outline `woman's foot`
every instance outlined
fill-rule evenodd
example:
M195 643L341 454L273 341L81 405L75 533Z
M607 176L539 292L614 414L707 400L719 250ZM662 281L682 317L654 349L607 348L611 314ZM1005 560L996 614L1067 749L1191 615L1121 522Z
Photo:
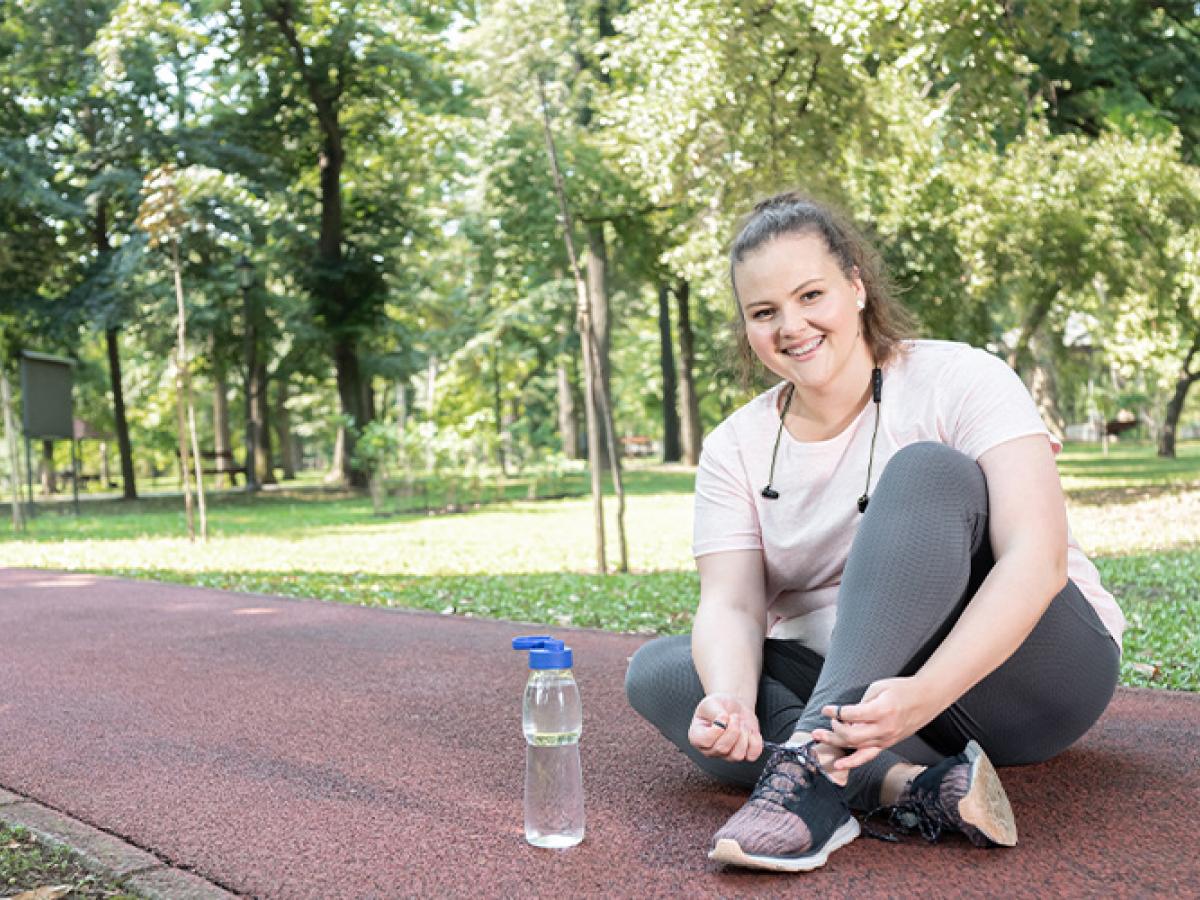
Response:
M994 767L975 741L970 741L962 753L945 759L926 770L911 781L891 808L890 821L904 831L918 830L928 841L936 841L944 830L955 830L964 834L977 846L1014 846L1017 842L1017 831L1011 807Z
M821 770L810 743L799 747L768 745L772 752L748 801L715 835L710 858L727 864L780 871L807 871L823 865L831 852L853 841L860 833L859 824L850 813L840 790Z

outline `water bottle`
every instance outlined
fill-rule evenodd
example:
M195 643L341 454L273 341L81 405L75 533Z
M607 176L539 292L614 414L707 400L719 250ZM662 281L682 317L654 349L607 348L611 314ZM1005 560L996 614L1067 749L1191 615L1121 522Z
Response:
M513 639L513 649L529 650L529 675L523 698L523 729L527 744L524 802L525 836L530 845L547 848L566 848L578 844L584 837L584 804L579 742L582 729L582 710L578 688L572 672L573 652L560 641L546 636L527 636Z

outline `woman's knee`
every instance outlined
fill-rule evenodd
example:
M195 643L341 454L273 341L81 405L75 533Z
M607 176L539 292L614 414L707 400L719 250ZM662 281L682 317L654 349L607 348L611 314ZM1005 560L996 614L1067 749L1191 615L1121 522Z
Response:
M698 682L691 656L690 637L686 635L676 635L656 639L640 647L631 658L626 674L625 685L626 695L631 706L644 717L652 720L656 718L656 710L679 701L678 695L691 687L691 682ZM693 705L686 708L690 717Z
M897 503L899 508L911 511L916 504L931 503L941 506L948 504L961 505L969 513L986 514L987 508L986 480L978 463L958 450L938 442L919 442L902 447L888 462L881 476L871 505L877 508L888 503Z

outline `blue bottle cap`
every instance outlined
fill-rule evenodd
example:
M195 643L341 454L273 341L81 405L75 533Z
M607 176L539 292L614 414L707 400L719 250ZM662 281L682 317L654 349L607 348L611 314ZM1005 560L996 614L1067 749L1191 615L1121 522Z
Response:
M571 668L573 664L573 654L571 648L565 646L563 642L545 635L516 637L512 642L513 649L529 651L529 668L535 670L560 669Z

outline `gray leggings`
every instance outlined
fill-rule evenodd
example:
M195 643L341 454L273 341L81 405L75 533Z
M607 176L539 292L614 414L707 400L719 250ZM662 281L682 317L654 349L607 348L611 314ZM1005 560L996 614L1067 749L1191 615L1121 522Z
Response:
M994 563L987 533L988 500L983 472L972 459L939 443L919 443L903 448L890 461L880 479L850 551L839 592L837 616L827 659L796 641L766 639L756 711L765 740L784 742L797 730L829 726L819 710L826 705L857 702L869 684L882 678L914 674L946 637ZM878 804L883 775L898 762L929 764L960 751L969 739L976 739L996 765L1013 765L1045 761L1070 746L1099 718L1115 691L1119 667L1119 648L1075 584L1069 580L1015 653L918 733L851 772L846 799L856 808L869 810ZM654 640L636 651L627 672L626 691L631 705L706 772L730 783L753 785L764 761L733 763L704 757L686 739L693 711L705 694L691 659L689 637L675 636Z

